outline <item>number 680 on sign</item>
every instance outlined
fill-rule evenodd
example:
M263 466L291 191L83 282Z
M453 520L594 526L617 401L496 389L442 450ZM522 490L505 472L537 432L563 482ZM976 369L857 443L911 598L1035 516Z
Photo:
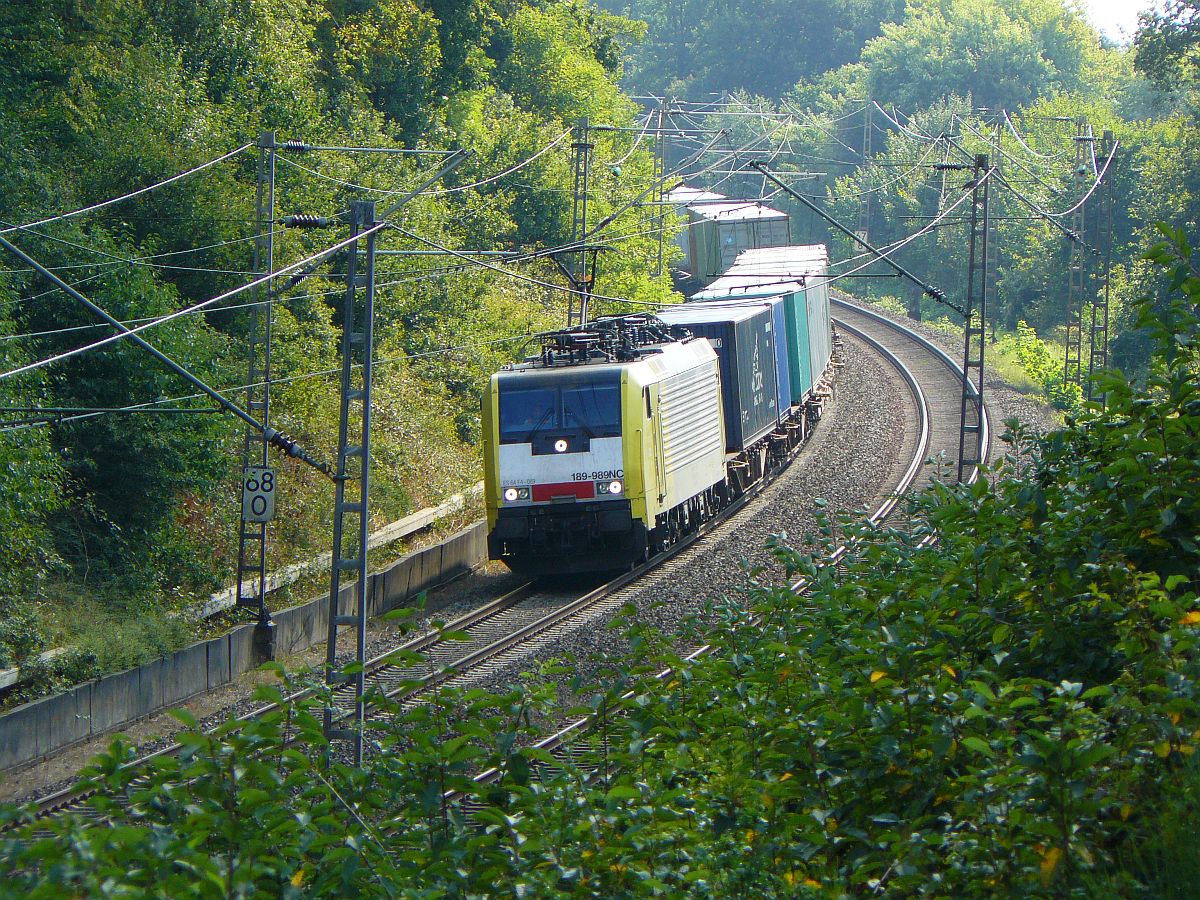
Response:
M249 466L244 468L242 491L242 521L264 523L272 520L274 515L276 478L275 470L269 467Z

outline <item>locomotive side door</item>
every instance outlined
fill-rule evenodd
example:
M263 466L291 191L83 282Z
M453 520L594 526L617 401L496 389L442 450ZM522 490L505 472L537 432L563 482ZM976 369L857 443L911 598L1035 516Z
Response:
M654 488L654 493L660 505L665 499L665 476L666 468L661 425L659 417L655 415L655 411L659 409L659 384L644 387L643 396L647 421L647 434L650 438L653 450L655 483Z

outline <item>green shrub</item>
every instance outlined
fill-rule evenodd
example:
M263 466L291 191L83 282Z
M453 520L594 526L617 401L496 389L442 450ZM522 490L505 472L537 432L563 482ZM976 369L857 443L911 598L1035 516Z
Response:
M0 600L0 669L13 667L21 663L32 655L45 649L45 637L39 626L38 619L30 604L13 599Z
M1024 320L1017 323L1016 334L1004 336L1000 343L1004 350L1015 352L1020 363L1027 376L1041 388L1054 406L1059 409L1077 411L1082 404L1082 393L1078 385L1066 382L1063 363L1055 358L1048 346Z
M875 527L851 519L821 524L827 544L854 539L842 574L816 564L828 546L802 551L774 542L778 559L811 584L806 596L755 580L749 603L724 601L705 618L711 654L687 663L647 628L628 628L629 656L611 659L612 679L585 687L580 709L596 716L595 748L563 765L529 745L558 690L522 682L509 691L446 690L422 704L377 703L389 715L371 728L368 764L357 770L329 761L318 716L325 690L237 733L231 724L212 736L186 735L181 757L157 762L143 777L120 766L131 752L119 742L93 764L94 807L114 820L100 828L77 819L19 827L0 836L1 895L38 896L199 892L212 896L796 896L808 893L962 896L1187 895L1194 874L1200 783L1194 750L1200 734L1200 603L1197 593L1200 435L1200 281L1181 233L1153 254L1170 271L1176 300L1142 325L1157 337L1158 357L1143 392L1107 376L1108 409L1043 439L1010 425L1011 449L991 476L972 485L940 484L911 502L911 528ZM491 766L501 778L481 787L470 773ZM474 819L446 795L453 789L470 797ZM119 811L109 794L132 794L133 808ZM0 807L0 827L23 813ZM670 666L665 686L650 676Z

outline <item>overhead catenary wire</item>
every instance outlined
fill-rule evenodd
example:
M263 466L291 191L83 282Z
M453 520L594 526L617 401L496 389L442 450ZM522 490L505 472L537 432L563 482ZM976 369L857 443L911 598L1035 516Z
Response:
M645 305L638 301L592 293L583 292L567 286L544 281L509 270L486 261L452 249L431 239L421 236L395 225L390 225L392 229L410 238L426 244L450 255L463 259L469 264L493 271L514 279L534 284L541 287L577 296L585 296L592 300L601 300L610 302Z
M1021 160L1006 151L1002 147L996 146L997 150L1006 161L1010 162L1031 178L1034 182L1048 191L1053 195L1065 194L1066 191L1047 182L1031 169ZM987 137L982 134L970 123L956 116L956 122L971 133L975 138L987 142Z
M451 353L528 340L541 336L540 332L513 335L482 342L474 342L415 353L406 353L374 360L373 365L377 366L428 358ZM186 402L207 397L203 392L156 399L109 410L95 410L56 419L54 423L42 421L21 424L20 428L36 425L63 424L103 415L136 412L163 405ZM272 386L294 383L311 379L339 375L343 371L340 365L336 367L271 379ZM232 395L263 387L265 382L221 387L220 393ZM0 433L20 429L0 423ZM361 369L361 363L353 363L352 369ZM0 407L0 414L6 410Z
M837 201L857 199L880 192L899 182L904 180L926 165L927 158L936 150L937 145L929 145L922 156L909 168L903 172L877 186L860 191L849 193L831 193L827 196L821 195L804 194L808 199ZM862 168L867 168L872 164L868 162L863 164Z
M462 264L398 273L399 277L393 277L379 282L376 286L380 290L390 287L457 274L472 268L471 264ZM344 286L328 290L297 295L274 295L271 300L258 300L240 304L222 306L218 312L230 312L242 309L267 306L277 303L345 295ZM96 323L32 332L27 332L0 336L0 343L22 339L34 339L112 327L107 322ZM600 246L612 246L626 240L657 234L661 230L658 225L642 230L607 236ZM550 251L540 251L536 254L524 254L514 253L509 262L519 262L528 261ZM122 320L121 325L130 326L154 321L159 317L144 317ZM552 248L553 252L566 252L578 248L578 244L567 244L559 248ZM213 311L199 308L191 314L203 314ZM91 279L83 279L70 285L76 287ZM683 223L682 229L693 227L693 223ZM557 290L562 290L562 286L552 285ZM239 240L254 240L250 237ZM53 292L62 290L56 287ZM172 251L178 253L191 251ZM439 249L438 253L446 252Z
M650 131L649 125L655 113L652 111L647 115L642 127L629 150L621 157L609 164L612 166L622 166L630 159L641 143Z
M307 266L327 259L330 255L362 238L383 228L388 223L382 222L356 235L343 239L332 246L288 266L205 300L135 327L70 350L0 373L0 380L23 374L108 345L125 338L162 325L199 310L205 309L242 293L262 286L277 278L299 271Z
M914 139L925 143L938 141L942 136L936 137L913 131L909 128L903 125L883 108L878 102L873 100L872 103L875 109L876 109L901 132Z
M358 183L345 180L326 174L296 161L283 154L278 154L276 159L287 166L306 173L322 180L356 191L387 196L402 195L406 191L388 188L372 187Z
M1082 236L1076 235L1056 220L1069 215L1085 203L1099 187L1115 156L1117 148L1115 141L1111 152L1102 169L1098 171L1095 181L1089 190L1073 205L1064 211L1056 212L1042 209L1014 188L1001 176L996 179L998 183L1004 185L1018 200L1062 230L1071 238L1085 245ZM1020 161L1000 148L996 148L1005 159L1012 162L1045 187L1057 193L1057 190L1040 179ZM980 140L988 140L978 130L959 116L955 116L955 120ZM966 150L950 135L941 135L938 139L945 139L970 159L971 154ZM880 111L899 128L922 139L928 137L912 134L880 107Z
M223 155L156 183L113 198L68 212L50 216L18 226L12 226L0 230L0 235L5 235L21 227L28 228L37 227L99 210L161 188L191 176L236 156L255 146L255 143L247 143Z
M177 266L161 264L147 263L142 259L134 257L126 257L55 236L36 230L30 226L14 225L0 222L7 227L3 233L7 234L14 230L19 230L23 233L100 256L113 261L110 265L144 266L148 268L163 269L173 271L196 272L208 274L226 274L246 276L261 274L250 270L233 270L188 266ZM49 271L60 271L97 265L97 263L78 263L70 266L46 267Z
M964 193L945 210L918 231L896 242L883 250L880 255L871 254L872 258L852 270L836 274L828 279L828 283L855 275L872 264L876 258L883 258L889 261L891 255L919 238L929 233L941 225L944 219L972 196L969 191ZM942 296L941 301L963 315L963 310L956 304L950 302ZM992 177L995 171L994 167L983 175L981 180Z
M852 231L823 212L810 201L803 199L789 188L778 178L761 166L754 166L762 169L764 175L823 217L841 231L871 252L877 258L886 263L901 275L916 283L928 295L962 313L961 309L947 299L944 292L914 275L891 259L890 254L885 254L869 244ZM964 193L962 197L933 220L931 224L939 222L965 200L968 194ZM972 187L990 178L994 171L994 166L980 177L978 182L973 183ZM926 229L918 232L913 238L925 233ZM860 269L871 264L869 260ZM848 277L848 273L844 273L842 277Z
M70 287L79 288L105 277L125 264L139 264L148 260L199 252L254 241L257 236L251 235L197 247L133 257L126 260L103 263L84 263L66 266L46 266L48 270L57 273L75 269L94 268L102 270L88 276L69 282ZM47 289L31 295L0 303L0 309L8 309L60 293L63 291L55 285ZM77 330L94 327L107 327L101 324L93 326L78 326ZM9 270L27 273L35 271L31 269ZM256 304L244 304L227 309L234 309ZM22 335L13 335L3 339L11 339ZM61 329L46 334L73 329ZM212 271L205 269L194 269L198 271ZM14 226L21 229L25 226Z
M37 270L43 276L63 289L79 302L120 330L119 337L127 337L177 375L203 392L223 409L232 414L263 435L264 440L293 457L299 459L326 475L332 477L332 471L328 465L317 460L295 442L277 430L260 422L252 415L212 388L170 357L124 326L107 312L40 265L36 260L14 245L4 236L0 234L0 246Z
M425 196L442 196L479 188L503 179L529 165L571 136L573 129L568 129L531 156L496 175L467 184L446 188L439 189L427 192Z
M1020 203L1032 211L1041 219L1049 223L1071 240L1086 248L1094 254L1098 254L1098 250L1085 242L1083 235L1076 234L1059 220L1062 216L1056 216L1042 209L1009 183L1002 174L996 173L995 182L1003 187ZM949 145L967 159L972 159L973 155L953 138L947 138Z
M541 148L531 156L515 164L508 169L496 175L467 184L423 192L423 196L441 196L479 188L503 179L527 166L562 142L572 133L569 129ZM372 187L358 183L337 178L326 174L281 155L278 159L288 165L317 177L350 189L368 193L373 193L388 196L405 195L407 191Z
M1038 159L1049 161L1061 160L1069 151L1069 148L1062 151L1056 154L1043 154L1030 147L1018 130L1012 120L1008 110L1002 110L1003 117L1010 131L1019 144L1030 155Z

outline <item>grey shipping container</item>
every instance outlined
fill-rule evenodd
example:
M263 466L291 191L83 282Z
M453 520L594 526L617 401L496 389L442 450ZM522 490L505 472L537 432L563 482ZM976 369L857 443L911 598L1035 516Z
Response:
M709 339L719 358L726 434L727 452L739 452L775 429L780 417L772 306L764 303L733 306L717 303L691 302L662 309L656 315L667 324L686 327L696 336Z
M753 248L769 248L787 245L791 240L788 214L757 202L741 201L711 202L695 202L689 205L689 262L692 276L707 284L730 267L740 252Z
M722 297L697 296L696 300L688 302L709 301L712 306L720 304L732 308L745 308L749 305L766 304L772 308L772 342L774 347L778 406L781 415L786 413L792 404L802 402L803 392L793 395L789 355L788 320L787 302L792 299L786 295L778 296L773 295L750 298L732 296Z

